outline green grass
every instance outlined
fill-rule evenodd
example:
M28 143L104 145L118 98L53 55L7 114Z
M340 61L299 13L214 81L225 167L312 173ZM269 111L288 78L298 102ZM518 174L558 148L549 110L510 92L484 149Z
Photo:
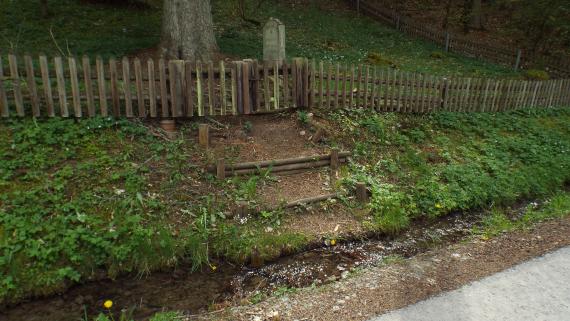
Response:
M482 226L474 229L474 234L486 239L497 236L509 231L531 227L534 224L551 219L562 218L570 215L570 193L563 191L554 194L545 200L544 203L537 207L535 204L530 204L526 207L523 217L510 218L506 211L500 208L495 208L484 218Z
M229 201L242 195L238 188L235 194L215 199L208 195L212 189L225 187L211 185L209 177L202 174L197 168L206 164L193 164L187 159L202 157L192 143L185 140L166 142L152 135L142 124L107 118L95 118L79 121L55 118L39 122L32 120L13 120L0 123L0 261L0 302L16 301L26 296L48 294L65 288L74 282L82 281L95 277L101 269L111 278L128 271L143 273L185 262L199 268L207 264L212 257L219 256L243 263L250 255L253 247L257 246L261 257L265 259L278 256L283 246L293 250L306 243L305 236L289 233L266 233L264 227L275 222L275 216L270 223L265 219L254 220L242 225L223 218ZM182 131L188 134L190 126Z
M388 232L396 232L405 227L410 219L420 216L437 217L455 210L466 210L496 204L510 204L521 198L546 197L560 188L570 180L570 111L566 109L552 109L537 111L520 111L500 114L482 113L465 114L443 113L421 116L411 116L392 114L379 114L366 110L334 113L328 117L336 123L341 130L338 138L353 147L356 163L352 164L344 183L350 190L356 181L366 181L372 190L372 199L369 208L373 217L370 223L373 227Z
M285 23L287 30L287 52L289 57L303 57L347 63L376 63L382 65L393 65L402 70L423 72L441 75L502 76L515 76L511 69L452 54L441 54L441 49L429 43L408 37L365 16L359 17L340 0L318 0L302 5L273 0L263 2L260 8L254 10L254 1L248 1L251 17L264 23L269 17L277 17ZM58 54L61 49L65 54L114 56L131 55L157 46L160 40L161 10L160 1L151 1L152 5L148 8L116 7L73 0L54 0L49 2L53 15L49 18L41 18L37 2L0 0L3 9L0 13L0 21L4 21L0 30L0 47L20 52ZM262 58L262 31L260 27L243 21L235 15L234 1L213 0L213 11L218 43L223 54L238 58ZM56 41L52 40L51 30Z

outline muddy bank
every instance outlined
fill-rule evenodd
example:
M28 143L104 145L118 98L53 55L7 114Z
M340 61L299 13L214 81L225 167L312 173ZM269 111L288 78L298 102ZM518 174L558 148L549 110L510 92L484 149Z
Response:
M470 214L466 215L455 214L433 221L418 221L406 232L394 238L367 235L372 238L364 238L347 237L335 246L326 245L319 241L309 244L305 250L297 254L283 257L260 268L253 268L237 266L227 263L215 263L216 269L205 269L193 273L190 268L182 266L172 271L154 273L148 276L125 276L114 281L108 280L78 285L60 295L34 300L4 309L0 313L2 319L19 321L20 320L80 320L85 315L94 316L103 311L102 304L107 298L114 301L117 313L123 308L136 320L146 319L157 312L165 310L178 310L190 314L202 313L215 306L224 306L226 302L231 302L258 294L268 294L278 288L302 287L323 284L342 278L352 269L356 267L375 265L387 256L398 256L409 257L425 251L434 245L443 242L454 242L469 234L473 226L480 221L479 215Z
M243 306L232 309L223 315L212 316L204 316L203 320L273 320L267 316L278 314L282 320L310 320L315 321L346 320L363 321L386 312L419 302L442 292L453 290L471 282L504 270L512 266L562 247L570 246L570 216L565 218L539 223L531 229L511 232L490 240L473 239L468 242L461 242L440 247L396 263L367 269L355 276L322 287L317 291L303 289L285 298L273 298L252 306Z

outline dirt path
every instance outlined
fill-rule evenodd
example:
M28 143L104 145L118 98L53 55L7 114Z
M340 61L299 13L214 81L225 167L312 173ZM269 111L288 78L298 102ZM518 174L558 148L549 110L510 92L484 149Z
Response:
M445 291L454 290L465 284L506 269L536 256L541 255L570 244L570 216L564 219L541 223L530 230L513 232L487 241L475 239L465 243L452 245L425 253L408 260L398 260L394 263L365 270L338 282L314 289L303 289L292 295L271 299L256 305L234 308L225 318L229 320L367 320L377 315L415 303ZM278 317L268 317L268 315L278 315ZM211 319L220 319L219 315Z

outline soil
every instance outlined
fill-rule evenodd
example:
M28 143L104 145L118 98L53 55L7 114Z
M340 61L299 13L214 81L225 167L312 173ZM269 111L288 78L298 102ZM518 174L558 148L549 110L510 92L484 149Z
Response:
M366 320L377 315L412 304L443 292L456 289L463 285L503 270L536 256L539 256L570 244L570 216L562 219L540 223L531 229L512 232L490 240L472 239L468 242L449 245L406 259L364 270L337 282L315 289L307 288L287 296L275 297L256 305L235 308L223 315L217 315L214 319L237 320ZM210 315L203 319L213 319Z
M236 117L224 119L223 123L228 125L228 128L221 128L213 132L212 145L213 153L217 156L233 156L234 162L244 162L291 158L324 154L326 149L322 146L311 144L308 139L311 134L309 130L299 124L296 114L277 114L273 115L260 115L245 117Z

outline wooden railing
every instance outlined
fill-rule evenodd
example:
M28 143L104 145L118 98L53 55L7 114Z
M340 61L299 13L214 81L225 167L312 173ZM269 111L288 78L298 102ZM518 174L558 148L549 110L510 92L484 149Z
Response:
M459 34L455 34L416 22L396 11L383 7L378 4L363 0L348 0L358 11L364 13L397 29L411 36L430 41L444 48L444 50L461 54L470 57L478 58L492 62L513 67L516 71L520 68L527 68L538 62L545 66L552 76L561 78L570 77L570 58L566 57L527 56L522 50L516 48L494 45L469 39Z
M113 116L118 117L161 118L250 114L277 111L295 107L343 108L373 108L379 111L387 111L420 113L442 111L478 112L511 110L521 108L544 108L558 106L570 106L570 79L542 81L454 77L448 78L364 65L352 66L312 61L300 58L281 64L264 64L251 60L211 63L194 63L178 60L163 60L115 59L60 57L52 58L8 55L7 59L0 59L0 116L73 117Z

